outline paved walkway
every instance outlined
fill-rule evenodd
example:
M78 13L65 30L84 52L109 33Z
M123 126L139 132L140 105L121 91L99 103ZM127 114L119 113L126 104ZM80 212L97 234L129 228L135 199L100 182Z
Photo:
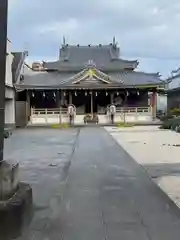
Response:
M63 210L61 217L63 240L84 240L88 239L99 240L103 239L116 240L162 240L179 239L180 233L180 223L175 214L175 209L169 208L169 202L157 187L148 177L141 167L128 156L122 148L118 146L112 138L102 129L91 129L85 128L81 130L78 144L70 170L67 189L65 196Z
M180 221L178 218L178 209L171 204L169 200L153 182L149 178L145 172L112 138L103 128L82 128L79 135L78 140L69 171L69 175L67 181L67 187L65 191L60 213L55 216L47 227L36 232L35 238L26 237L26 240L32 239L45 240L110 240L179 240L180 232Z

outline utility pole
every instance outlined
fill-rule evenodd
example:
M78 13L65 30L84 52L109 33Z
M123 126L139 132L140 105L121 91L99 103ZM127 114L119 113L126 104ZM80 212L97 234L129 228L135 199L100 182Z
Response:
M8 0L0 0L0 165L3 160L4 139L4 126L5 106L5 86L6 68L6 54L7 34L7 20L8 4Z

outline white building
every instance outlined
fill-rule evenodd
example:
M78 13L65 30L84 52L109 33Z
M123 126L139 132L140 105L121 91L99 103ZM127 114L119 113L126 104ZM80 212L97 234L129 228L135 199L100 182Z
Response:
M6 58L6 70L5 89L5 127L11 128L15 126L15 89L13 85L12 76L12 64L14 57L12 53L11 52L11 43L8 39L7 41L7 45Z

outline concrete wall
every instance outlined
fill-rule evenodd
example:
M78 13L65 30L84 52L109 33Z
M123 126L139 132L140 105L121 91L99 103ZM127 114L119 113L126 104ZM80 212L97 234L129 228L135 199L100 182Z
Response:
M12 68L13 56L11 53L11 43L8 39L7 41L7 45L6 64L6 71L5 86L6 84L5 91L5 127L12 128L14 128L15 124L15 89L13 88L12 77Z
M157 110L161 110L166 111L167 109L167 95L158 94L157 99Z
M28 121L27 116L27 102L23 101L16 101L15 108L16 109L15 113L16 127L24 127L26 126Z
M10 86L14 85L12 83L12 66L13 58L14 58L12 54L11 53L11 43L8 39L7 41L7 48L6 63L6 79L5 81L6 85Z
M180 89L179 91L171 92L168 93L167 102L167 110L169 110L173 108L180 108Z
M14 98L12 99L6 99L5 102L5 127L12 128L16 127L15 126L15 102Z

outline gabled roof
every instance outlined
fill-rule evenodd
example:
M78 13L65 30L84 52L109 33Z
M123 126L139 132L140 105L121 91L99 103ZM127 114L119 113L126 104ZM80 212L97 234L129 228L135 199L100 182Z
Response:
M28 89L39 89L70 88L68 87L74 88L78 87L98 88L103 87L101 88L117 87L124 88L148 86L154 86L165 85L165 82L161 80L159 74L149 73L130 71L122 71L106 74L100 71L94 67L88 68L88 67L81 71L77 74L69 73L60 73L56 71L54 72L43 72L29 71L29 73L24 75L24 80L21 84L15 85L19 88Z
M108 84L112 83L111 78L110 76L102 72L96 68L92 66L88 66L90 67L87 67L83 70L77 74L72 76L69 80L68 82L72 82L72 84L76 84L87 83L89 84L102 83Z
M12 73L13 83L16 83L17 80L21 71L21 68L24 63L24 61L26 57L28 54L28 52L24 51L26 52L12 52L13 56L14 56L12 64Z
M132 70L136 68L138 64L138 61L132 61L124 60L119 58L119 49L116 45L114 46L112 45L84 46L64 45L60 50L60 56L58 61L52 62L44 62L44 68L51 70L68 71L81 70L85 67L88 62L89 61L93 61L98 69L102 70L103 71L111 71L115 70L117 71L126 69L130 69Z

